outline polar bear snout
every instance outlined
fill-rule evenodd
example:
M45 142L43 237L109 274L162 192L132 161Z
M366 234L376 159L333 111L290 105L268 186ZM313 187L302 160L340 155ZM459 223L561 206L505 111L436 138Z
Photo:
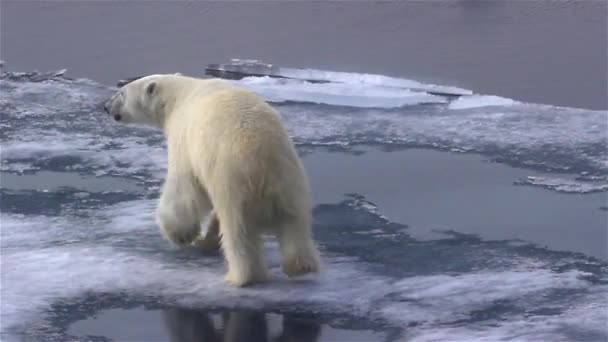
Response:
M121 108L122 104L122 96L120 96L121 92L119 92L115 94L107 101L106 101L103 107L105 112L109 115L113 117L115 121L119 121L122 119L122 115L120 114L118 109Z
M122 115L118 114L112 114L112 105L109 100L108 102L105 103L103 107L105 112L113 117L115 121L119 121L122 119Z
M107 102L104 103L103 107L104 111L108 114L110 114L110 105L111 105L108 100Z

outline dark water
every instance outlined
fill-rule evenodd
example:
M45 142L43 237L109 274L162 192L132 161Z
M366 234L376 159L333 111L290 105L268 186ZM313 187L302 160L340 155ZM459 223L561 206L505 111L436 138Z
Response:
M79 322L71 326L69 331L72 336L78 336L79 340L109 338L113 340L162 341L182 342L199 341L213 342L218 341L249 342L285 341L313 342L348 341L381 341L390 336L390 332L372 330L375 326L368 324L360 324L357 330L353 329L354 321L347 322L334 317L322 317L311 313L291 314L267 313L258 311L244 310L225 311L176 308L164 308L160 310L148 309L133 309L129 310L119 309L104 311L92 319ZM132 321L143 320L149 323L144 326L131 324ZM332 322L333 327L325 322Z
M593 109L607 109L607 3L601 0L583 1L459 1L355 2L171 2L167 1L91 2L1 1L0 55L12 70L49 70L68 68L71 75L90 78L110 85L124 77L161 72L180 72L198 75L207 63L223 62L233 58L253 58L285 66L318 68L341 71L379 73L461 86L481 93L505 96L524 101Z
M132 182L119 177L88 177L71 173L47 171L41 171L34 174L17 174L5 172L0 173L0 178L4 187L16 190L25 190L60 191L63 189L81 189L90 192L103 192L113 188L119 188L123 191L130 192L136 192L144 190Z
M382 213L394 220L408 225L408 233L422 239L432 238L434 230L449 230L478 235L490 240L520 239L558 250L576 251L607 260L608 243L607 214L601 208L607 201L606 192L601 192L581 196L562 193L554 193L545 189L513 186L517 180L530 175L530 171L511 168L484 160L474 155L465 155L427 150L410 150L399 152L381 152L368 150L361 156L338 153L315 153L305 158L315 193L318 202L323 203L337 201L341 194L352 192L366 194L366 198L382 208ZM330 178L326 175L341 175Z

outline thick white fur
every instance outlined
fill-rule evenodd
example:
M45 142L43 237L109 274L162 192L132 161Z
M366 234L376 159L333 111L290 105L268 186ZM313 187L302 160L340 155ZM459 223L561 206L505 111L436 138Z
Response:
M308 183L300 160L277 114L263 99L251 92L237 88L224 81L215 79L199 79L176 75L151 75L125 85L107 104L111 115L119 114L122 122L151 124L163 129L168 143L168 170L157 212L157 221L164 236L178 245L191 244L199 236L201 219L212 212L212 224L202 245L213 245L219 227L222 248L228 265L226 280L233 285L242 286L267 280L268 274L263 255L262 233L273 233L278 239L282 256L282 269L289 277L319 271L319 256L311 235L311 200Z

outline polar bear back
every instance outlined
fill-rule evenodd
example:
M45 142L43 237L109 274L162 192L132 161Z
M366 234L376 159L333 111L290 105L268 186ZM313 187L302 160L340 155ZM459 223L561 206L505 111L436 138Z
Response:
M276 111L257 95L247 90L226 86L222 84L214 84L210 87L204 87L190 95L184 106L176 106L176 110L171 115L166 128L169 150L170 163L183 165L182 170L192 170L193 174L216 201L223 201L222 197L240 193L242 210L251 219L263 223L293 216L300 210L311 207L307 182L301 163ZM222 178L231 179L230 183L214 181Z

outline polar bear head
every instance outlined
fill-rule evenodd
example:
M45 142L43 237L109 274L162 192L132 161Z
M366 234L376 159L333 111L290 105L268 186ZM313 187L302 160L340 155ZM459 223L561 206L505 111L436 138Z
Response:
M199 96L205 96L224 89L232 88L231 84L223 80L211 78L196 78L177 74L156 74L142 77L128 83L119 89L104 105L104 110L118 122L124 123L145 124L163 128L166 121L177 105L182 104L195 93Z
M118 122L140 124L146 124L158 127L162 126L165 116L167 101L166 86L164 86L169 78L176 77L176 75L150 75L135 80L125 85L108 100L104 106L104 110Z

